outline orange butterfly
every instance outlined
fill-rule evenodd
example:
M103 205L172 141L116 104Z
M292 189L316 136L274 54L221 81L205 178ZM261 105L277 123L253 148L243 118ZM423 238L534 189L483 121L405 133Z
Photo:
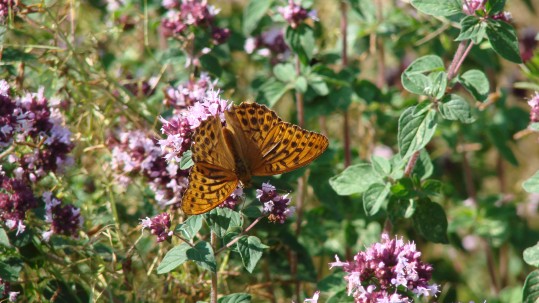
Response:
M192 158L195 164L189 175L189 185L182 199L182 210L187 214L199 214L207 212L221 204L236 188L240 181L243 186L248 186L252 176L268 176L285 173L307 165L323 153L328 146L328 139L323 135L302 129L298 126L282 121L277 114L265 106L255 103L243 103L225 112L226 126L222 126L221 120L217 117L213 116L202 122L193 135Z

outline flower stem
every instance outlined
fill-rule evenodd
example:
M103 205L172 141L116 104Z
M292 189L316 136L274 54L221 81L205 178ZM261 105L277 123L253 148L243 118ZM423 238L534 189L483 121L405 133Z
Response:
M213 303L217 303L217 295L218 291L217 290L217 285L218 271L216 268L216 271L211 273L211 287L210 302ZM217 235L213 232L211 232L211 238L210 243L214 250L214 252L217 245ZM214 254L217 255L217 253Z
M217 255L226 249L231 247L233 245L244 235L258 223L261 219L265 217L266 216L261 216L256 219L244 230L236 237L228 243L223 247L215 252L215 255Z
M345 1L341 1L340 10L341 8L341 20L340 27L341 25L342 44L341 49L342 68L346 68L348 64L347 45L347 29L348 25L347 12L347 5ZM349 115L347 110L343 114L344 122L343 120L344 148L344 163L345 167L351 166L351 155L350 138Z

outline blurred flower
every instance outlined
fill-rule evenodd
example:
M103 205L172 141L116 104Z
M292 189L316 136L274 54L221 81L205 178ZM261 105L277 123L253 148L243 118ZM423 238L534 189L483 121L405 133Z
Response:
M10 292L11 288L11 286L10 282L6 281L1 277L0 278L0 286L3 287L3 292L1 293L0 294L1 295L0 298L4 298L8 296Z
M470 15L477 15L477 12L480 11L480 16L486 15L486 6L487 0L463 0L463 10L465 14ZM509 23L512 19L511 13L503 11L504 12L499 12L493 15L487 16L490 18L496 20L501 20Z
M462 247L468 251L474 251L480 248L481 238L475 235L466 235L462 240Z
M229 29L216 26L214 18L220 11L213 6L207 4L207 0L181 0L181 3L177 0L163 0L162 5L168 10L161 22L161 26L166 37L174 37L179 38L187 35L186 31L190 26L204 28L208 28L214 44L216 45L224 43L228 38L230 34Z
M379 144L374 147L373 154L375 156L381 157L386 159L389 160L393 157L394 154L392 149L389 147L385 145Z
M295 207L289 207L290 199L287 198L288 194L284 195L278 195L275 187L268 183L263 183L262 188L256 190L256 196L263 204L263 213L268 214L268 220L271 222L278 222L283 224L287 218L293 215L295 211Z
M504 11L502 12L500 12L492 16L491 18L495 20L499 20L503 21L508 22L508 23L512 21L512 15L510 12Z
M126 0L105 0L106 4L106 7L107 11L112 12L114 12L118 10L126 4Z
M58 109L53 107L61 102L57 100L49 100L45 97L43 88L39 89L37 93L28 93L22 97L13 99L9 96L9 86L6 81L0 79L0 121L2 125L0 129L0 147L5 147L14 144L24 146L22 154L18 158L15 153L10 155L11 162L19 161L13 171L17 178L33 182L43 177L50 172L60 172L64 167L72 164L73 160L68 154L74 147L71 141L71 132L64 125L64 118Z
M531 109L530 112L530 122L533 123L539 122L539 92L535 92L535 95L528 101L528 105L529 105Z
M300 5L295 3L295 0L289 0L288 6L280 7L278 9L279 12L283 17L290 25L293 28L297 28L301 22L310 17L314 20L318 20L316 15L316 11L312 10L308 11Z
M431 265L424 263L420 260L421 253L417 251L414 242L405 244L402 239L397 238L390 240L388 234L382 234L382 243L376 243L367 248L365 252L360 252L355 256L353 261L343 263L336 255L336 262L330 263L330 268L337 267L342 267L344 271L348 273L345 279L348 283L348 296L352 295L357 303L392 302L413 302L411 294L419 296L435 296L439 290L437 284L428 284L433 269Z
M463 3L463 10L465 14L470 15L475 15L476 11L479 10L484 10L485 6L486 0L464 0Z
M62 205L62 202L53 196L51 192L46 192L42 194L45 202L45 222L52 224L49 230L43 233L43 237L45 241L49 240L51 235L55 234L73 237L78 237L78 231L83 223L83 218L80 213L80 209L77 208L70 204Z
M16 302L18 296L20 292L9 292L9 301L12 302Z
M320 291L316 291L313 296L312 298L307 298L303 301L306 302L317 303L319 298Z
M149 138L144 132L140 131L121 132L118 140L111 138L109 143L112 148L112 161L111 166L117 173L116 178L119 183L125 186L130 182L130 175L140 173L149 180L149 186L155 194L155 199L161 207L178 203L187 186L188 178L188 171L181 170L175 162L167 162L165 155L157 140Z
M180 84L175 88L171 87L165 91L165 95L164 104L173 107L176 111L183 110L193 105L197 102L202 102L215 87L216 81L212 81L208 74L203 72L197 80L191 78L188 82Z
M271 57L271 64L276 64L284 61L289 57L291 53L285 41L283 29L279 28L273 28L269 30L256 37L251 37L247 39L244 46L245 53L251 54L255 52L259 55L263 57Z
M526 62L533 58L535 49L536 49L538 44L537 37L538 33L536 29L531 27L527 27L521 31L519 38L520 46L520 52L523 62Z
M224 208L234 209L235 207L238 203L240 199L243 195L243 190L242 188L238 186L228 198L223 202L219 205L219 207Z
M151 233L152 234L157 236L157 242L161 242L165 240L173 235L173 231L169 230L171 225L170 215L167 213L163 213L151 218L147 217L141 220L141 224L143 228L149 228Z
M23 222L27 211L38 207L38 201L34 196L30 186L21 180L0 176L0 182L1 186L0 193L0 217L6 226L11 230L17 229L17 235L23 232L26 227Z
M14 0L0 0L0 21L2 21L3 22L8 15L10 10L13 10L16 6L16 1Z

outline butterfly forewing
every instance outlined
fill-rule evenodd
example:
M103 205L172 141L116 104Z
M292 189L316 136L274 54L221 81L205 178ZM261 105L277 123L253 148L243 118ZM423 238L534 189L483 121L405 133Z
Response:
M202 162L203 163L196 163L192 169L189 176L189 186L182 198L182 209L187 215L200 214L209 211L224 201L236 188L239 182L236 176L232 171L226 170L220 167Z
M241 126L241 132L245 134L246 140L245 145L253 145L254 152L250 152L244 157L249 158L251 174L258 176L268 176L288 172L308 164L324 152L328 145L328 141L326 137L320 134L308 131L289 123L283 121L272 111L265 106L254 103L244 103L239 106L236 106L232 109L233 115L229 116L240 123L231 123L229 124ZM240 130L235 130L237 134ZM227 122L232 119L227 119Z
M194 162L197 163L202 162L214 165L234 172L235 167L234 158L225 142L222 130L223 127L219 118L211 117L202 122L200 126L195 131L193 137L192 157Z

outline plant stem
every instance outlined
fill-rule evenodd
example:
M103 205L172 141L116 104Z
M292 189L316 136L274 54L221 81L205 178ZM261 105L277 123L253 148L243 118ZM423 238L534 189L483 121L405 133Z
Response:
M217 303L217 295L218 291L217 290L217 285L218 271L216 268L216 271L211 273L211 287L210 302L213 303ZM211 238L210 243L214 250L214 252L217 245L217 237L215 233L211 231ZM217 253L214 254L217 255Z
M347 12L347 5L345 1L341 1L340 9L341 11L341 21L340 25L341 29L342 41L341 51L342 67L343 69L347 67L348 63L347 48L347 29L348 25ZM351 165L351 158L350 135L350 131L348 110L343 113L344 122L343 120L344 147L344 166L347 167Z
M301 230L301 226L303 211L304 194L305 182L305 174L298 179L298 183L296 199L296 237L299 237ZM297 264L298 260L296 252L291 252L290 259L291 274L294 279L295 283L295 293L296 301L300 303L300 290L301 284L297 277ZM303 96L300 91L296 90L295 98L296 97L297 120L300 127L304 127L304 111ZM296 67L296 76L300 77L301 71L301 63L298 56L296 56L295 69Z
M420 154L420 151L415 151L409 160L407 164L404 172L404 176L409 177L410 177L416 164Z
M215 252L215 255L217 255L226 249L231 247L233 245L244 235L258 223L261 219L265 217L266 216L263 216L259 217L254 221L244 230L236 237L228 243L223 247Z
M375 41L376 45L377 63L377 70L378 74L377 79L377 87L381 89L385 86L385 79L386 81L385 72L385 56L384 43L383 38L377 36ZM380 25L383 21L383 4L381 0L376 0L376 9L377 21Z

